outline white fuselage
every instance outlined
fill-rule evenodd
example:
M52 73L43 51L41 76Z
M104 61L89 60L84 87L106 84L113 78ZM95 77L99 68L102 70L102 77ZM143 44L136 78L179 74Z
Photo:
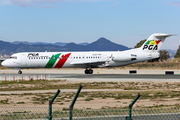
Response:
M5 60L2 64L4 66L17 69L26 68L84 68L109 67L116 67L130 64L147 60L152 59L159 57L159 53L157 52L152 52L152 53L140 51L137 49L131 49L133 50L128 50L120 52L121 51L113 52L115 51L101 52L52 52L25 52L13 54L10 59Z

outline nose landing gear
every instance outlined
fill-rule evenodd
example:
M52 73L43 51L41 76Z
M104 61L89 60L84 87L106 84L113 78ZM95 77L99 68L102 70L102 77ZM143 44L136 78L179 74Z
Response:
M18 74L22 74L22 71L20 70L19 69Z
M83 72L85 72L85 74L93 74L93 70L91 69L87 69Z

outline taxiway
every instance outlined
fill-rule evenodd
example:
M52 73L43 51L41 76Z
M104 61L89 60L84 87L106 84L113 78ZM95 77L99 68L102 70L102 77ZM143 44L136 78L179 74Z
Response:
M56 70L48 69L33 69L29 70L23 70L23 74L17 74L17 71L15 70L0 70L0 78L2 79L15 77L20 79L23 78L29 78L33 77L35 78L44 79L44 77L50 79L64 79L74 81L117 81L138 81L136 80L143 81L179 81L180 79L180 70L167 70L169 71L174 71L174 75L166 75L165 72L166 70L137 70L137 73L135 74L131 74L130 75L129 70L111 69L95 69L95 70L94 74L85 74L83 73L83 69L54 69Z

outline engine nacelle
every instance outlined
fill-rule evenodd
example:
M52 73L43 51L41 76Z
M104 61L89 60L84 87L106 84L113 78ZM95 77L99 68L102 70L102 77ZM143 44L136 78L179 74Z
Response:
M123 62L129 61L136 60L136 55L128 54L129 55L123 54L114 54L112 57L113 62L114 61Z

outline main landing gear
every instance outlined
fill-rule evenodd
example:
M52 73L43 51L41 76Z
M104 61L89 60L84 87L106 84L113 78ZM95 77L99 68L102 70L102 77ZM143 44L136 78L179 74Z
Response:
M93 74L93 70L91 69L87 69L83 72L85 72L85 74Z
M22 71L20 70L19 69L18 74L22 74Z

